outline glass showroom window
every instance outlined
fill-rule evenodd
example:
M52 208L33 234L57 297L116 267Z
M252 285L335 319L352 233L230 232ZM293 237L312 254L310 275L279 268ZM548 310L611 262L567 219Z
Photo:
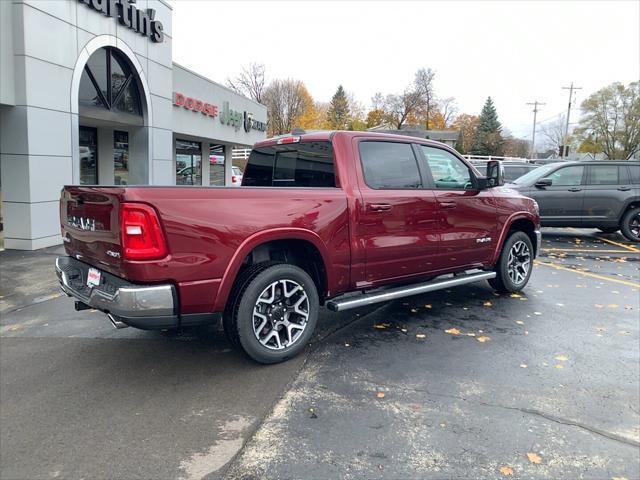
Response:
M176 139L176 185L202 185L201 164L202 155L201 144L198 142Z
M79 132L80 167L80 184L95 185L98 183L97 168L97 129L89 127L80 127Z

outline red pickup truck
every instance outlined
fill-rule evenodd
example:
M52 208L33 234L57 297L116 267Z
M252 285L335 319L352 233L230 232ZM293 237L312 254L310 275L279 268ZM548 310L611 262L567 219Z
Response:
M493 161L485 177L453 150L437 142L396 135L341 131L308 133L298 132L257 143L250 154L241 188L170 186L65 186L60 201L61 230L67 256L56 259L56 269L63 291L76 299L76 309L94 308L107 313L115 327L131 326L146 329L166 329L215 322L221 317L230 340L258 362L273 363L288 359L302 350L315 328L320 304L336 311L487 279L496 290L508 292L520 290L528 283L540 241L537 203L502 185L501 165Z

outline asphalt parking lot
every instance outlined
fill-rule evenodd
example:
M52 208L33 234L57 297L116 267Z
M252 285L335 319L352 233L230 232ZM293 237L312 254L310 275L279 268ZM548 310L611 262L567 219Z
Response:
M543 251L529 285L522 294L497 296L485 283L414 297L364 311L323 314L316 339L303 355L287 363L267 367L254 364L232 349L216 328L172 334L113 329L101 313L73 311L72 301L59 296L51 266L56 250L34 253L1 252L2 289L0 304L0 478L270 478L417 478L640 478L640 250L617 235L601 235L592 230L545 230Z

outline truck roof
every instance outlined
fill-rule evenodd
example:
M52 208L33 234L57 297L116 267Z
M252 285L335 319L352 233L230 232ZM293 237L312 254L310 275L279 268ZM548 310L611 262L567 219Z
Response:
M277 144L278 140L289 137L300 137L300 141L330 141L337 135L349 138L363 137L370 138L409 141L428 145L449 147L441 142L405 135L364 131L327 130L307 131L302 131L298 132L294 129L291 133L269 138L256 143L254 147L269 146Z

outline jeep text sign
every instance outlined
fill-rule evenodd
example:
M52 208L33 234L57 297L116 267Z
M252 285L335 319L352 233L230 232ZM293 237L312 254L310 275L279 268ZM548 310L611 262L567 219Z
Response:
M116 16L120 24L127 27L144 36L148 37L154 42L159 43L163 42L164 36L162 22L154 20L155 14L155 9L147 9L146 12L136 8L135 5L131 4L126 0L79 0L79 2L84 4L100 13L110 17Z

